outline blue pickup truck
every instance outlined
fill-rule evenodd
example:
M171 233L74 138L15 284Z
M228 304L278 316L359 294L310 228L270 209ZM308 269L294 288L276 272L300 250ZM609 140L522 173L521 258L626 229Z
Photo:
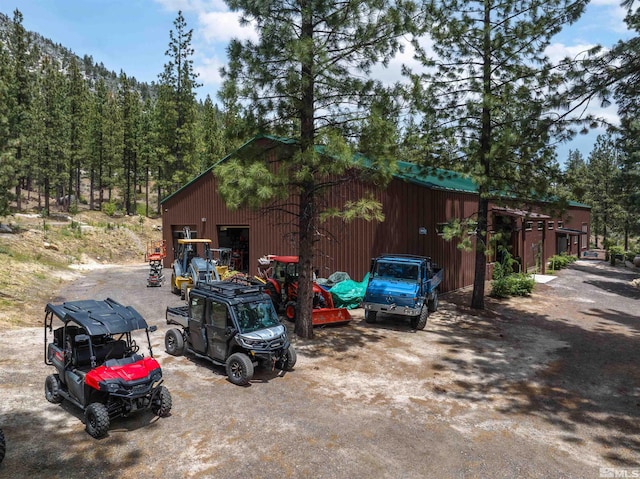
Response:
M372 259L369 280L362 306L365 311L365 320L369 323L375 323L379 312L406 317L410 319L411 327L415 329L424 329L430 312L436 311L438 306L438 287L442 280L443 270L434 266L430 258L422 256L394 254L388 254Z

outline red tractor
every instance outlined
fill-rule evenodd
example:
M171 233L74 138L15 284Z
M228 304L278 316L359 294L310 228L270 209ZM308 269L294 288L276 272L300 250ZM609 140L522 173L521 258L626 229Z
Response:
M283 256L269 255L270 264L268 268L261 269L258 276L265 284L265 291L270 297L277 311L283 311L288 320L295 321L296 317L296 305L298 294L298 266L299 260L298 256ZM350 314L346 308L336 308L330 292L313 281L313 301L312 322L314 326L349 322L351 318Z

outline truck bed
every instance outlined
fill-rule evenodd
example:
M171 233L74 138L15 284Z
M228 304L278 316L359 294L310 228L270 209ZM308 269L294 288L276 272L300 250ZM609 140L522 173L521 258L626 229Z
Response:
M427 281L427 287L428 293L432 293L440 284L442 282L443 276L443 269L441 268L434 268L434 273L432 277L432 278Z
M181 326L185 328L188 326L188 306L181 306L177 307L167 307L166 312L166 323Z

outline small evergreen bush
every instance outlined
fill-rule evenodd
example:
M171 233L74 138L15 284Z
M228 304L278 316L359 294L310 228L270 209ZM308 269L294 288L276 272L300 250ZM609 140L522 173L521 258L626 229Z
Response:
M499 298L504 298L512 296L527 296L531 294L535 285L535 280L531 275L524 273L515 273L503 277L492 282L491 296Z
M116 203L112 202L106 202L102 204L102 211L107 215L113 217L117 211L117 207Z
M568 255L564 253L552 256L548 261L549 269L552 271L556 271L565 268L570 264L576 261L577 257L572 255Z
M534 288L535 282L531 275L524 273L514 273L514 266L517 262L513 258L509 252L503 249L503 262L494 264L492 287L490 295L499 298L504 298L512 296L526 296L530 295Z

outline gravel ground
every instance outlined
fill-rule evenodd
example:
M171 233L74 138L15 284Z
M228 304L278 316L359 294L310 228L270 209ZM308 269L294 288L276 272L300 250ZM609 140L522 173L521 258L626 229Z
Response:
M361 310L352 311L353 320L348 326L317 329L314 341L292 338L299 355L296 369L283 375L261 370L249 387L236 387L227 381L223 369L190 357L170 357L164 350L164 308L182 303L167 287L146 289L147 265L92 270L63 288L57 301L109 297L134 306L159 330L153 334L153 351L163 368L166 384L174 398L171 417L159 419L145 413L113 421L108 437L95 441L84 430L81 412L69 404L52 405L43 398L44 379L54 371L43 363L43 328L0 330L0 423L7 440L7 455L0 467L0 477L15 478L196 478L347 478L516 478L599 478L609 471L640 474L640 347L639 290L629 284L639 272L581 260L546 284L537 284L534 296L501 302L490 300L482 316L467 308L469 292L447 294L423 331L412 331L406 323L384 316L376 325L365 324Z

